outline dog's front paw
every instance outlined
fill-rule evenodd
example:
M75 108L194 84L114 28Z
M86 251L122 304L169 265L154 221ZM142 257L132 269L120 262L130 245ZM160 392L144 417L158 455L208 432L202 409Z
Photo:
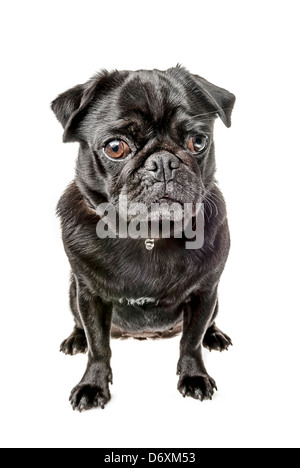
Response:
M112 375L112 371L109 363L100 361L95 361L93 362L89 362L85 375L81 381L72 391L70 396L70 400L73 410L77 410L81 412L89 409L100 407L103 409L110 399L111 397L109 387L109 383L112 383L113 379Z
M217 390L216 382L207 374L201 374L203 375L190 376L186 375L181 377L179 381L178 388L179 391L184 397L189 396L195 399L198 399L202 401L205 399L209 399L211 400L214 393L214 389Z
M110 399L111 398L110 393L108 386L105 389L99 386L95 386L86 384L80 384L74 388L71 393L70 400L73 410L77 410L80 412L99 407L103 409Z
M211 351L214 350L221 351L228 350L229 347L233 345L231 340L229 336L224 333L220 330L214 325L212 325L207 331L204 338L203 342L203 346L207 348Z
M88 345L87 347L87 342L84 330L83 330L76 327L75 328L71 335L61 344L60 351L67 355L75 355L79 353L86 353L87 351Z

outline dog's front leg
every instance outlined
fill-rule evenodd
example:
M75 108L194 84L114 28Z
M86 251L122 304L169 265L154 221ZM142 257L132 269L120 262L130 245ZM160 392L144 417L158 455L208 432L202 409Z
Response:
M100 297L92 295L84 285L77 280L78 307L88 344L88 363L86 371L80 383L75 387L71 393L70 399L73 409L81 411L90 409L99 406L103 408L110 399L109 383L112 383L112 371L110 365L111 354L110 343L110 337L112 313L112 306L103 303Z
M201 401L205 398L211 399L215 389L217 389L215 382L208 374L203 361L202 352L202 342L215 310L217 302L217 288L212 292L195 295L189 303L184 307L184 319L183 334L180 349L180 359L178 365L178 373L180 376L178 387L183 396L190 396Z

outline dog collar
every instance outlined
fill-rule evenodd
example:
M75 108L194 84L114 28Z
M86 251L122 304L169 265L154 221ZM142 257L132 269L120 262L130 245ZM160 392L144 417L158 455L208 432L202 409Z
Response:
M146 249L150 251L154 248L155 242L153 238L148 238L150 239L146 239L145 244Z

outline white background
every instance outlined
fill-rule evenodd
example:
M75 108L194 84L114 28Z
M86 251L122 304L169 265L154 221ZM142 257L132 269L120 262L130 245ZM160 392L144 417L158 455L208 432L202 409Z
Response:
M299 260L299 82L299 1L224 1L90 1L19 1L1 2L0 20L1 48L1 281L1 397L0 444L5 447L185 447L299 447ZM216 126L218 179L227 201L232 237L232 251L221 285L219 326L232 337L235 346L227 353L205 353L207 369L217 382L219 391L212 401L202 403L182 398L177 391L176 368L179 340L160 342L112 342L114 379L111 401L104 411L96 410L82 414L73 413L68 401L69 392L80 380L86 366L86 356L66 357L58 352L60 343L71 331L73 324L68 308L68 281L69 269L60 238L59 223L55 216L55 205L61 193L73 177L77 144L61 144L62 129L48 106L58 93L86 80L101 68L113 69L168 68L179 63L212 82L235 93L237 100L230 131L219 121Z

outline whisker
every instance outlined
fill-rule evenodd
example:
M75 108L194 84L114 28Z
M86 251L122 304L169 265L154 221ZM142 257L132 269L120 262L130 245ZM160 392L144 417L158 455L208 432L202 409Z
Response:
M204 186L202 181L202 185L204 193L204 197L203 201L205 205L205 200L210 207L211 215L209 218L209 221L213 213L212 205L215 209L215 216L218 216L219 213L217 205L214 200L214 195L216 201L223 201L219 198L219 200L217 194L209 192Z
M208 216L208 218L209 222L211 218L213 213L212 210L211 204L208 198L204 200L204 211L205 213L206 206L205 201L207 202L207 206L208 206L210 210L210 214L206 213Z
M215 216L217 217L219 213L218 208L215 202L210 198L210 202L212 203L216 210L216 215Z
M224 200L222 196L216 193L212 192L210 192L210 194L211 198L215 199L217 201L224 202Z

